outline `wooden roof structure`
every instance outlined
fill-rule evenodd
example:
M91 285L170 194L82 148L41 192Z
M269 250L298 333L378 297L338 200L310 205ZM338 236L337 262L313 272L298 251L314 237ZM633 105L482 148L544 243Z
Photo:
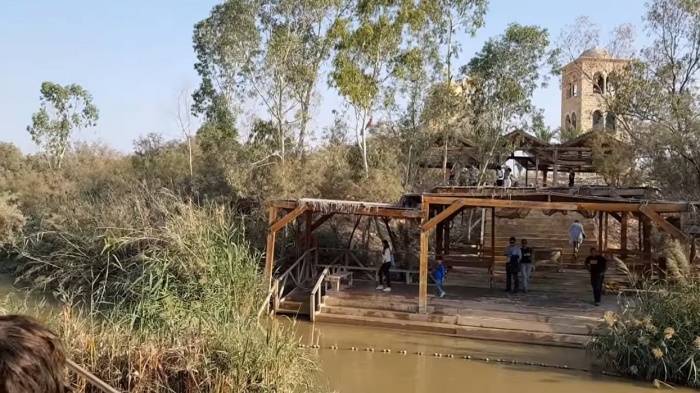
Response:
M532 188L510 189L490 187L439 187L429 193L404 195L398 204L320 199L278 200L268 203L269 221L265 269L265 276L271 283L274 264L275 240L276 232L303 215L306 219L306 236L310 238L313 231L336 214L420 220L419 291L418 312L427 312L428 257L429 239L432 230L442 228L460 212L466 208L481 208L491 210L491 265L495 264L495 237L493 227L497 209L532 209L554 212L576 211L582 213L600 212L621 217L622 227L626 229L626 217L632 214L644 219L644 225L653 223L674 238L687 245L689 239L688 235L662 215L672 213L678 214L694 211L700 203L661 200L653 189L645 188L618 189L602 187L581 188L574 192L568 189L554 188ZM597 214L600 220L598 231L602 231L602 214ZM321 216L313 222L313 213L317 213Z
M595 172L592 142L599 135L601 131L592 131L584 133L578 137L560 144L552 144L538 138L522 130L517 130L503 136L501 148L502 155L495 158L489 165L489 169L493 169L507 160L512 159L527 170L552 171L571 168L578 172ZM459 138L454 146L447 146L447 166L451 167L458 162L464 165L479 164L475 154L476 150L475 144L466 138ZM442 138L438 136L433 141L421 164L423 168L442 168L445 152L445 148L442 142ZM515 155L516 151L522 154ZM614 139L609 140L614 143Z

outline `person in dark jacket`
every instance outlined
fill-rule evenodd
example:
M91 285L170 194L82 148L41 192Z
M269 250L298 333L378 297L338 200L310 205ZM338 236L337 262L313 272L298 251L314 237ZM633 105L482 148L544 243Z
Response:
M506 292L511 292L511 288L513 293L517 293L519 286L519 280L518 276L519 272L519 265L521 257L521 249L517 246L515 237L511 237L509 240L509 246L505 249L506 263Z
M607 259L600 254L594 246L590 250L590 254L585 261L585 265L590 273L591 286L592 286L594 298L594 303L596 306L600 304L604 280L605 273L607 269Z
M569 187L574 187L575 179L575 173L572 167L569 171L568 179L569 181Z
M441 259L438 259L437 263L438 263L434 271L433 276L436 282L436 286L437 296L441 298L445 296L446 294L442 288L442 284L447 272L446 268Z

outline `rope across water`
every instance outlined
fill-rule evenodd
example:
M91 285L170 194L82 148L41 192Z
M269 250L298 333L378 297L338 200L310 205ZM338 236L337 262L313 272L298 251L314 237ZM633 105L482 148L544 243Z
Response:
M419 351L413 352L409 352L405 350L401 350L394 352L400 355L429 356L440 358L460 359L469 361L492 362L503 364L538 367L585 372L595 372L605 376L620 377L625 377L621 374L605 371L596 371L591 369L570 367L567 365L559 365L535 362L512 360L496 358L496 359L480 356L463 355L457 356L451 354L433 353L432 355ZM354 351L363 351L373 353L392 354L392 349L383 349L375 351L375 348L367 347L362 349L358 347L339 347L334 345L329 347L323 347L317 344L308 346L299 343L299 348L324 349Z

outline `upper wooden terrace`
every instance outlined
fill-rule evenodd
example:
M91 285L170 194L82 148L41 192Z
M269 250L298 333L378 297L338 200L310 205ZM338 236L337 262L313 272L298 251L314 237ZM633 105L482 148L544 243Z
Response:
M606 154L616 147L620 142L607 133L599 131L590 131L563 143L555 144L544 141L522 130L516 130L501 137L496 146L497 152L487 167L492 170L507 160L515 160L525 171L525 182L529 182L528 176L530 171L534 171L534 184L540 182L546 186L547 173L552 173L552 184L557 185L559 172L571 169L579 173L597 173L597 168L594 158L596 153ZM464 165L476 164L480 166L479 148L476 143L464 137L460 137L445 148L442 135L438 134L433 138L432 142L420 164L424 168L442 168L446 162L448 170L457 163ZM602 135L605 139L597 138Z
M302 216L306 222L305 230L306 244L311 245L310 237L314 230L335 215L372 216L388 219L414 220L419 222L420 227L418 311L424 314L427 309L428 261L429 237L433 229L444 230L444 223L452 219L464 209L475 208L490 210L492 227L496 217L496 209L531 209L547 211L574 211L589 216L596 212L601 222L604 215L611 215L619 219L625 229L627 217L632 214L640 218L647 234L650 225L655 225L676 239L687 244L688 236L668 220L665 215L683 213L694 210L696 203L669 201L658 199L656 191L649 188L625 188L621 189L605 187L557 188L511 188L507 189L496 187L439 187L429 193L405 195L398 204L316 199L282 200L271 201L268 205L269 217L265 271L266 278L271 281L274 267L275 236L277 231ZM641 252L651 255L651 247L647 239ZM491 249L495 249L495 231L491 230ZM599 243L602 249L602 225L599 225ZM495 253L491 253L491 264L495 262Z

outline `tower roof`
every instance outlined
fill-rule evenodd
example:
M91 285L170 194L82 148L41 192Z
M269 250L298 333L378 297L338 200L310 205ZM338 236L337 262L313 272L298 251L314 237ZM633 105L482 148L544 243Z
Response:
M607 59L612 58L612 55L607 50L600 48L594 48L586 50L578 57L581 58L592 58Z

